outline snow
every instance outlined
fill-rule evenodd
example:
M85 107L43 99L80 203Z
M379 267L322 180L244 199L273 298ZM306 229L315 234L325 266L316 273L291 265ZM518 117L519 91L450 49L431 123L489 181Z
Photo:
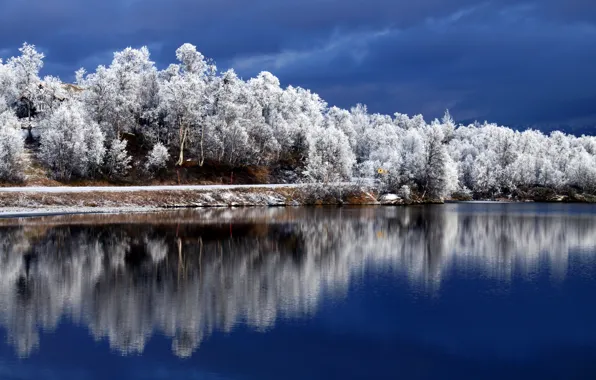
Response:
M402 198L395 194L384 194L379 198L379 202L382 204L389 205L403 203Z
M19 218L34 217L83 214L100 214L133 213L146 213L160 210L160 208L154 207L141 207L137 206L133 207L81 207L47 206L49 207L37 208L0 208L0 219L7 218Z
M73 186L47 187L0 187L0 193L71 193L94 192L126 192L149 191L210 191L223 190L246 189L266 189L297 188L305 186L308 184L263 184L259 185L177 185L147 186L83 186L79 187Z
M398 195L394 194L386 194L382 196L381 196L380 200L383 201L396 201L400 199L401 199Z

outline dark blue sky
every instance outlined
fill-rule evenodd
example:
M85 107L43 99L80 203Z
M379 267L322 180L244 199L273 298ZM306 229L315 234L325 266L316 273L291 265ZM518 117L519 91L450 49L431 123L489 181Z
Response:
M145 45L151 49L153 59L162 67L175 60L174 50L184 42L194 43L206 56L213 58L221 70L233 66L245 79L267 69L278 76L284 85L299 85L316 91L332 105L347 107L359 102L367 104L372 112L423 114L429 119L441 115L447 107L458 120L487 120L514 125L596 125L596 2L592 0L496 0L490 1L468 0L164 0L0 0L0 57L12 55L23 41L36 44L47 56L44 73L58 75L65 80L71 80L75 69L84 66L89 70L101 63L109 64L114 50Z

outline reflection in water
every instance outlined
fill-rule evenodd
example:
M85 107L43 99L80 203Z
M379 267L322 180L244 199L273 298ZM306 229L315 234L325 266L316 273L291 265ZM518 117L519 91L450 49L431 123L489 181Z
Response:
M473 212L455 205L431 207L336 209L279 209L213 210L140 216L96 216L29 219L0 227L0 324L8 331L8 339L22 357L29 355L39 344L39 328L52 331L63 317L87 327L96 340L107 338L112 348L123 354L140 353L152 334L159 333L172 337L172 352L181 357L190 356L204 338L215 330L229 331L240 321L262 331L273 325L279 316L292 317L313 313L322 294L344 294L354 274L366 268L390 268L407 276L412 282L436 289L449 268L473 268L503 281L515 274L527 275L545 263L556 280L565 279L569 254L587 258L596 251L596 214Z

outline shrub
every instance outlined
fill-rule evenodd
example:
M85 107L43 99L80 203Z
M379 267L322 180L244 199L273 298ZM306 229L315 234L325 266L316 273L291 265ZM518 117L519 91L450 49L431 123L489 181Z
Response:
M150 172L155 172L165 168L170 157L167 149L160 141L154 145L152 149L149 153L147 157L147 161L144 167Z

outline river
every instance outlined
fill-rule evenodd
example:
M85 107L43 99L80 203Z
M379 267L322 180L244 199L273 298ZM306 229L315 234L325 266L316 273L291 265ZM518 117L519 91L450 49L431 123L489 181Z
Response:
M0 379L325 379L340 378L461 379L596 379L596 206L555 204L447 204L408 207L256 208L186 210L145 214L71 215L0 220Z

